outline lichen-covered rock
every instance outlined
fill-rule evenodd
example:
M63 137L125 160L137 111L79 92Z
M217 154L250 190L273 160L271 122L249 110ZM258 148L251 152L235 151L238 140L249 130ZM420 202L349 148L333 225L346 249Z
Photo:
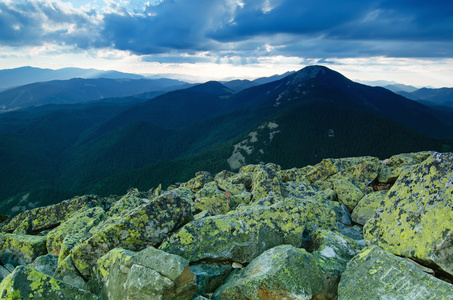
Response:
M230 202L228 198L226 198L224 193L220 193L214 195L210 197L204 197L196 199L194 203L194 207L196 211L202 211L207 210L213 215L224 214L230 211Z
M137 253L119 248L113 250L98 260L96 271L96 277L102 286L102 295L111 300L116 299L185 299L190 300L195 294L197 289L195 274L190 270L188 261L181 257L163 252L152 247L149 247Z
M289 182L306 182L308 181L305 176L309 169L310 168L291 168L293 169L282 170L278 172L278 174L281 179L282 183Z
M15 229L13 232L15 234L24 234L31 235L33 226L32 224L32 220L30 217L26 217Z
M58 261L58 256L50 254L40 256L35 259L31 264L28 264L28 267L35 269L35 270L45 274L49 276L53 276L57 267Z
M187 182L180 185L180 187L186 188L190 190L195 193L205 186L205 184L209 182L214 180L212 176L209 172L204 171L200 171L195 174L195 178L193 178Z
M336 215L329 207L322 203L309 199L287 198L268 206L255 204L247 206L241 206L225 215L221 215L200 219L187 224L163 243L160 247L164 251L182 256L192 262L203 259L232 260L243 263L249 262L266 250L282 244L290 244L298 247L302 244L304 231L319 226L328 229L336 229Z
M44 207L41 207L26 211L16 216L7 224L1 229L5 232L13 232L26 218L30 218L32 221L32 231L37 232L52 228L58 225L64 221L77 211L83 208L88 208L103 205L103 200L93 195L84 195L86 196L76 197L72 199L63 201L57 204Z
M235 184L230 181L232 180L219 180L217 184L219 188L220 189L225 192L229 192L230 194L235 195L240 194L244 192L247 192L247 190L244 184L243 183Z
M305 177L312 183L313 183L319 180L325 180L339 171L339 170L335 164L335 159L333 159L327 158L329 159L324 159L319 163L312 167L307 173Z
M335 178L337 179L332 179L333 188L337 194L338 201L346 206L350 212L352 211L362 198L364 195L362 191L356 186L348 180L340 178Z
M179 197L171 191L159 196L147 203L133 209L111 217L103 221L91 229L89 233L91 237L78 244L78 245L70 251L75 265L82 275L88 279L95 264L97 259L104 255L111 249L118 247L122 247L127 249L136 251L151 246L159 244L169 235L175 230L193 219L191 208L191 204Z
M220 172L215 175L214 178L216 180L223 180L227 178L231 177L235 175L236 174L230 171L224 170Z
M172 193L176 196L185 201L191 204L193 204L193 202L195 198L195 194L189 189L183 187L179 187L177 188L172 190Z
M108 212L108 215L112 216L113 215L129 210L146 203L150 201L146 198L142 197L141 193L135 188L131 188L133 189L128 190L126 195L125 195L115 202L110 208Z
M11 273L9 270L4 267L0 265L0 282L7 276Z
M90 208L81 210L65 221L47 234L47 251L55 255L59 255L65 239L66 237L65 250L65 254L60 257L60 261L64 259L69 252L70 248L68 249L69 243L68 242L69 236L72 240L72 247L79 241L86 237L91 228L95 226L107 218L107 216L102 208L98 207Z
M39 256L47 254L46 243L46 237L28 235L20 234L0 234L0 255L1 253L0 261L5 264L9 263L16 266L19 265L23 265L31 263Z
M197 220L211 216L213 215L207 210L205 210L195 215L194 216L194 220Z
M317 229L312 234L310 238L310 246L313 251L312 253L322 273L323 283L323 290L321 299L335 299L337 295L338 284L340 280L341 274L346 268L347 263L356 255L361 252L362 247L354 240L337 232L334 232L322 229Z
M195 195L196 200L198 198L200 198L211 197L217 195L223 195L225 192L218 189L217 185L214 187L204 187L198 191Z
M54 278L60 280L73 286L85 290L89 290L86 282L74 265L73 261L71 256L66 256L63 260L59 262L57 267L53 275Z
M280 168L273 164L267 164L266 166L258 165L253 174L252 183L252 193L254 201L257 201L264 197L269 196L281 196L282 194L281 183L277 172Z
M335 201L325 200L321 202L331 208L337 216L337 221L343 224L347 225L351 225L352 223L351 216L347 208L344 204Z
M413 264L402 258L396 256L376 246L366 248L349 262L346 269L342 275L338 290L338 300L361 299L403 299L424 300L453 299L453 285L440 280L424 272Z
M222 184L226 184L227 183L233 185L243 185L246 189L248 191L251 189L253 177L253 173L249 172L241 172L239 173L234 175L230 177L228 177L222 180L217 181L218 183L222 182Z
M19 266L0 283L0 298L5 299L47 299L51 300L55 299L94 300L100 299L95 295L72 286L26 266Z
M431 156L434 152L430 151L422 151L424 152L409 153L405 153L394 155L385 161L385 165L391 167L398 167L404 164L408 164L410 165L417 164L422 162Z
M341 223L337 223L338 227L338 230L341 234L351 238L357 241L360 245L365 246L365 242L363 232L363 227L358 225L348 226Z
M440 269L453 276L453 257L451 253L453 241L452 235L453 221L453 153L440 154L436 153L415 167L411 172L401 176L390 190L384 202L383 210L365 224L364 229L365 238L368 245L375 244L398 255L412 258L436 269Z
M304 181L302 182L287 182L282 184L282 194L286 197L294 197L303 198L305 197L318 198L318 194L316 190L312 187L308 181Z
M379 159L375 157L366 156L364 157L356 157L332 159L333 158L324 159L319 163L309 169L305 176L312 184L320 180L324 181L330 178L340 178L345 179L354 183L362 190L366 190L367 185L373 181L378 175L380 166Z
M369 193L363 197L354 209L351 215L352 220L357 223L363 226L367 221L375 216L376 211L384 206L384 201L387 195L387 191L379 191L377 192Z
M268 250L255 259L246 267L240 271L231 274L226 281L213 295L212 299L312 299L322 291L322 274L313 256L304 249L300 249L289 245L282 245Z
M335 179L343 179L347 180L353 184L360 189L364 193L372 191L370 185L378 176L380 171L381 165L379 162L378 158L370 157L366 157L360 159L357 163L342 170L330 178Z
M204 197L198 198L194 201L194 205L195 211L202 211L207 210L213 215L224 214L231 210L234 210L238 205L243 204L249 204L252 197L251 193L244 191L241 193L236 194L232 194L228 191L224 192L216 193L209 197Z
M217 288L221 286L227 277L233 269L231 264L210 264L198 264L190 266L191 271L196 275L196 279L198 288L197 295L209 294L214 292Z

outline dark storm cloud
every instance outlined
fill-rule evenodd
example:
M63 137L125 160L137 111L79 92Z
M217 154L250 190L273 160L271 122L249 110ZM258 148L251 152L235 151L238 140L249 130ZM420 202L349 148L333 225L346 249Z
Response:
M41 45L45 43L53 43L61 45L69 44L81 47L87 47L90 45L95 45L94 39L96 36L96 24L90 16L95 12L89 12L81 13L74 10L69 10L65 7L51 2L33 1L19 1L10 2L10 4L0 3L0 45L15 46L32 46Z
M200 58L201 62L212 57L227 55L245 57L276 55L325 58L332 57L356 57L379 56L412 57L453 57L453 2L434 0L383 0L379 1L347 0L193 0L163 0L156 6L148 5L142 11L129 12L110 1L110 11L80 11L68 9L58 2L32 0L0 3L0 44L14 46L37 45L44 43L69 44L84 48L109 47L122 50L127 50L140 55L171 53L165 56L148 57L146 60L166 62L173 56L176 62L185 59L178 54L188 54L187 60L198 61L191 55L202 51L209 52L209 58Z

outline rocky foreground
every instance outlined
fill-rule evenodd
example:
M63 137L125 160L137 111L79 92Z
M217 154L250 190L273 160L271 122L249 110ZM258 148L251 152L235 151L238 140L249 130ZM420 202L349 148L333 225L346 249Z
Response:
M171 186L166 192L156 188L144 193L132 188L125 196L104 198L88 195L67 200L55 205L30 210L4 222L0 239L0 297L8 299L236 299L453 299L453 153L422 152L397 155L382 161L374 157L361 157L324 160L317 165L285 170L274 164L243 166L238 173L223 171L213 176L207 172L200 172L188 182Z

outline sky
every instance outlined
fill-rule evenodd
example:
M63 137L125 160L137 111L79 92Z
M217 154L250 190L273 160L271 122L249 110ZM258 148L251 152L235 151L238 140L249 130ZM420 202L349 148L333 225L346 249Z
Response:
M39 0L0 0L0 70L26 66L56 69L66 67L92 68L142 74L160 74L167 77L177 77L190 81L233 79L250 79L298 70L308 65L320 64L340 72L351 79L364 81L385 80L417 86L453 87L453 1L448 0L271 0Z

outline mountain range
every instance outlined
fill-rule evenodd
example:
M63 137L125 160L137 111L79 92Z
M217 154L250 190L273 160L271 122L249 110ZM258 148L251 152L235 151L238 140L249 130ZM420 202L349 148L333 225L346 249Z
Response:
M69 68L58 69L56 70L31 67L30 66L17 68L0 70L0 90L2 90L38 82L42 82L56 80L65 80L75 78L79 78L94 79L98 78L117 79L145 79L145 76L136 74L125 73L116 71L105 71L93 69Z
M339 73L322 66L311 66L264 83L235 82L236 88L229 82L224 84L212 81L165 93L148 100L132 101L121 97L113 101L96 101L83 103L42 105L0 114L0 161L5 177L0 183L0 210L11 215L29 208L58 202L77 194L94 193L103 196L113 193L121 194L132 186L143 190L161 183L164 187L192 177L194 172L201 170L216 172L223 170L236 170L244 164L267 162L279 163L283 168L319 163L323 158L368 155L384 158L399 153L427 150L451 151L453 133L453 113L420 104L380 87L371 87L351 81Z

